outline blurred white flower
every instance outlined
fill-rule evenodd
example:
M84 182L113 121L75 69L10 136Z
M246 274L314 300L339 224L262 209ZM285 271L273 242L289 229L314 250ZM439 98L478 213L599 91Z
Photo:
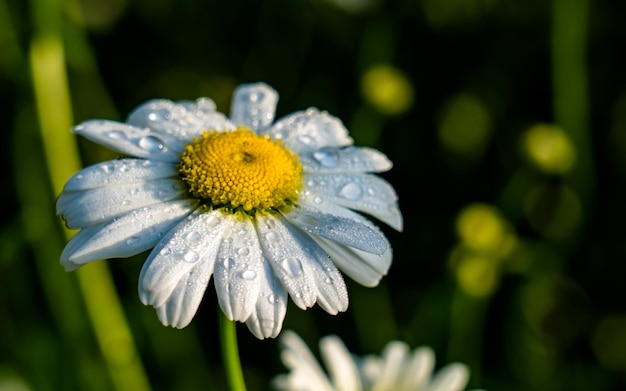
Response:
M235 91L230 118L216 111L214 102L206 98L190 101L152 100L138 107L124 123L106 120L91 120L74 127L74 132L131 157L100 163L81 170L68 181L57 202L57 210L69 227L81 229L69 242L60 258L67 271L97 259L132 256L153 248L141 271L139 293L142 302L155 307L162 324L183 328L194 316L212 275L221 308L229 319L245 322L257 338L275 337L280 332L287 307L287 294L302 310L317 304L331 314L346 310L349 299L340 270L362 285L374 287L387 272L392 258L391 248L383 233L366 218L352 210L364 212L401 231L402 221L395 191L386 181L372 174L390 169L392 164L383 154L373 149L354 147L346 129L338 119L314 108L294 113L274 122L278 94L269 86L259 83L239 86Z
M459 363L449 364L433 375L435 360L434 352L428 347L417 348L411 352L409 346L403 342L393 341L387 344L381 356L356 357L349 352L343 342L337 336L328 336L320 339L320 352L328 374L322 368L302 339L292 331L286 330L281 336L282 350L281 359L290 372L276 377L273 382L275 388L285 391L457 391L464 390L469 378L469 371L465 365Z

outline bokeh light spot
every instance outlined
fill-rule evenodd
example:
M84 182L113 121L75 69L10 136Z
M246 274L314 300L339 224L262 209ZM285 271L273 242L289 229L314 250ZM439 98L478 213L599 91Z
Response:
M361 79L361 87L364 98L379 111L385 114L390 115L400 114L407 111L413 104L414 98L414 89L406 74L399 69L390 65L382 64L372 67L364 73Z
M567 134L560 128L556 126L547 124L539 124L532 127L525 133L523 141L524 152L531 163L544 172L550 174L563 174L569 171L575 162L576 152L573 144Z
M492 130L492 119L489 111L482 102L472 95L463 93L454 97L448 101L445 107L438 131L439 140L444 147L451 152L462 157L475 159L481 156L489 140Z

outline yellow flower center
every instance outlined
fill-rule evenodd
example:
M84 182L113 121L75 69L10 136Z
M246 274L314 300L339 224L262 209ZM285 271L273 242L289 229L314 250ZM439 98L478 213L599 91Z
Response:
M293 204L302 185L302 168L297 155L287 149L279 142L264 136L257 135L246 127L239 127L233 131L207 131L187 145L182 153L178 168L183 180L188 186L189 192L195 197L208 201L212 206L248 212L268 211Z

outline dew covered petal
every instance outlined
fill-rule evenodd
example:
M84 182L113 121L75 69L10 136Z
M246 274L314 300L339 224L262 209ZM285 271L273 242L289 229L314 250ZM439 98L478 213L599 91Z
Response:
M259 239L265 255L275 274L285 288L296 305L303 309L313 306L316 302L326 311L333 314L346 310L348 305L348 296L346 287L341 274L325 252L305 233L292 226L284 220L270 216L266 217L258 216L256 226Z
M312 239L330 256L332 260L341 271L360 284L367 287L373 287L377 286L381 278L388 272L392 259L392 252L390 246L383 254L378 255L356 249L342 244L335 241L312 235Z
M368 174L326 174L322 175L314 174L309 174L304 177L305 186L312 194L305 192L302 197L308 201L318 205L322 203L331 203L339 205L368 214L387 224L398 231L402 231L403 225L403 219L397 204L398 197L392 186L382 178Z
M213 272L213 268L219 247L226 218L220 211L205 212L200 208L178 224L161 240L157 244L148 257L142 268L139 280L139 295L144 304L159 307L163 306L170 298L177 286L193 270L198 266L203 270L202 279L208 280Z
M57 214L62 215L69 228L81 228L108 221L136 209L160 203L169 201L182 195L186 191L180 179L160 179L85 190L71 191L64 191L57 200Z
M194 101L183 101L175 102L163 99L151 100L137 107L128 117L127 123L140 128L149 128L161 135L172 137L182 143L187 143L207 130L221 130L235 128L224 114L216 111L215 103L210 98L200 98Z
M107 120L89 120L74 127L72 131L94 142L110 148L122 154L142 158L159 161L174 163L178 162L178 156L184 146L184 142L169 134L160 133L146 127L138 127L124 123Z
M189 324L195 315L205 293L212 271L212 262L205 260L199 262L197 266L192 269L186 274L182 276L165 302L161 306L156 307L157 315L163 325L178 328L184 328Z
M352 145L353 141L349 136L347 130L339 119L331 115L324 111L320 111L315 108L310 108L305 111L300 111L286 116L275 123L269 131L269 133L273 138L280 139L299 154L312 153L317 150L324 147L340 147Z
M270 338L275 338L280 333L287 308L287 294L280 283L274 275L271 267L268 262L264 262L260 279L260 293L254 309L246 321L247 328L259 339Z
M86 228L78 232L68 243L61 256L61 263L68 269L73 270L81 265L98 259L128 257L138 254L151 248L179 221L194 210L198 202L194 200L176 200L134 210L110 222Z
M178 176L178 171L175 165L170 163L141 159L119 159L117 160L112 160L92 165L83 169L71 177L65 184L64 191L69 191L84 190L131 183Z
M373 172L382 172L387 171L392 168L392 163L383 153L371 148L363 147L348 146L343 148L333 147L324 147L311 151L303 153L299 155L301 161L305 172L325 174L330 173L350 173Z
M252 84L244 84L235 89L231 107L231 119L234 124L239 125L244 125L251 129L254 129L257 133L263 131L271 125L275 118L275 111L278 100L278 93L272 88L264 83L254 83Z
M261 278L264 272L263 267L264 259L254 227L249 219L239 219L231 216L228 220L228 225L224 230L224 235L220 245L215 266L214 277L215 288L217 293L220 306L229 319L243 322L247 320L254 310L261 290Z
M365 218L350 210L330 203L309 204L302 198L300 204L284 214L288 221L310 234L326 238L363 251L378 255L382 254L389 248L389 244L384 235L378 228Z

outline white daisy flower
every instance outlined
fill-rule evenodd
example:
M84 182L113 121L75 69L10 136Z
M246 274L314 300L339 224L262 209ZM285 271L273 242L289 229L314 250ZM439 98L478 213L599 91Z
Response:
M290 372L276 377L273 382L274 388L284 391L457 391L464 390L469 378L469 370L464 364L456 363L445 366L433 376L435 357L433 350L428 347L420 347L411 352L408 345L399 341L393 341L387 344L381 356L356 357L349 352L341 339L335 336L327 336L320 340L320 353L328 371L327 375L303 340L294 332L287 330L281 335L282 350L281 359Z
M68 243L60 259L67 270L73 270L88 262L105 258L128 257L153 248L144 265L139 279L139 294L143 303L154 306L163 324L179 328L185 327L192 320L212 275L220 306L229 319L244 322L257 338L276 337L281 329L289 296L298 307L305 309L316 303L331 314L347 310L348 296L340 270L362 285L375 286L390 267L392 252L388 241L377 227L355 210L370 215L398 230L403 228L395 191L386 181L372 174L390 169L392 164L382 153L370 148L354 147L346 129L338 119L314 108L294 113L274 122L278 93L265 83L240 85L235 91L230 118L218 112L213 101L206 98L181 102L155 100L147 102L133 111L125 123L106 120L89 120L73 128L73 132L131 157L101 163L85 168L69 179L57 203L57 210L69 228L81 229Z

